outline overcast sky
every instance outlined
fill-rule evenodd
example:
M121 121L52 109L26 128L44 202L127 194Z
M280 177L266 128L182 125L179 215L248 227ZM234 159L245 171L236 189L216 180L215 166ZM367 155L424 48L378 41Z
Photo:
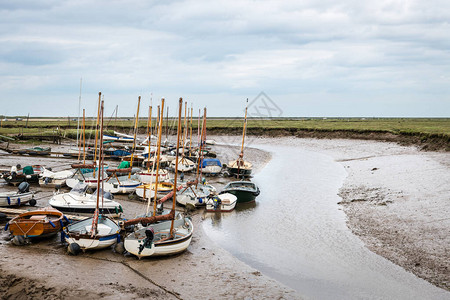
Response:
M338 1L334 0L236 1L127 1L1 0L0 8L0 115L61 116L77 116L80 82L82 77L81 105L89 116L94 116L99 90L104 94L106 114L111 114L118 104L121 117L135 115L138 95L142 96L142 114L147 114L151 96L155 105L161 97L165 97L173 114L179 96L194 104L195 111L206 105L210 116L242 116L246 97L253 103L249 113L270 116L349 116L450 117L450 2L446 0L400 0L396 1L370 0Z

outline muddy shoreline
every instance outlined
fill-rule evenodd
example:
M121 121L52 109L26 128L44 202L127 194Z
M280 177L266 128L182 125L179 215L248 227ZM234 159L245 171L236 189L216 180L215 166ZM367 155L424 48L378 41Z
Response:
M450 192L448 187L450 163L450 155L446 152L423 152L414 147L404 147L395 143L361 140L337 139L262 138L250 137L249 142L250 149L246 153L260 170L270 158L270 154L251 148L252 143L277 143L323 153L332 157L344 167L348 175L340 192L342 208L348 217L347 225L365 244L370 250L388 259L405 269L441 288L449 290L449 280L450 258L448 229L450 225L448 202ZM34 243L25 247L16 247L4 240L7 235L3 231L0 235L0 292L4 299L46 298L51 299L78 299L80 295L116 299L120 298L145 299L254 298L301 299L300 294L243 263L211 241L202 230L203 212L197 211L193 216L195 232L192 244L184 254L173 257L140 261L132 257L118 255L109 250L82 255L75 258L67 255L56 239ZM235 156L235 147L221 147L225 159ZM128 201L131 211L141 205L136 202ZM0 157L0 165L4 165L12 158ZM226 142L233 144L234 137L227 137ZM219 188L227 181L219 180ZM221 137L210 137L220 142ZM46 190L48 196L52 190ZM61 163L55 158L54 163ZM64 159L63 164L70 163Z

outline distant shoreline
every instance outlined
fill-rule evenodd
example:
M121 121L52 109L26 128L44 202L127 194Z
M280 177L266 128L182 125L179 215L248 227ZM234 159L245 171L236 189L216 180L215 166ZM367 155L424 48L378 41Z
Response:
M424 151L450 151L450 118L275 118L271 119L257 118L249 118L246 131L248 135L266 137L288 137L330 139L346 139L369 140L393 142L403 146L415 146ZM78 122L76 118L68 117L66 118L30 118L28 123L26 117L20 121L8 119L8 121L2 121L0 131L0 140L3 136L10 137L16 137L20 139L20 135L46 134L53 135L57 134L64 138L71 138L76 139ZM207 118L207 135L242 135L243 120L238 118ZM135 122L129 118L110 118L106 121L105 130L112 135L114 130L126 133L131 132ZM143 134L147 133L147 120L143 117L139 119L138 133ZM175 129L173 119L164 120L163 129L169 127L168 131L172 133ZM92 131L95 127L95 121L91 118L86 120L85 131ZM193 120L192 128L196 133L198 121Z

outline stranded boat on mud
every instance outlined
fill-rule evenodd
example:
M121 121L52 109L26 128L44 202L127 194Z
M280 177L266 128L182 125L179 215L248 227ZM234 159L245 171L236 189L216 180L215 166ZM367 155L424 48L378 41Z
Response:
M10 172L6 172L2 174L2 177L8 184L13 185L17 185L25 181L31 183L37 183L39 180L39 176L43 171L43 167L39 165L27 166L20 170L20 165L16 166L11 167L11 171Z
M7 223L5 230L9 229L10 233L15 236L22 236L25 238L44 237L53 235L60 231L68 220L63 214L64 213L52 208L48 207L43 209L23 213L14 218Z
M260 191L258 187L254 183L247 181L234 181L236 182L231 182L224 187L220 194L229 193L235 195L237 198L237 203L246 203L255 201L255 199L260 193Z
M0 207L15 206L19 206L28 203L32 206L36 205L36 201L34 198L34 192L30 192L29 189L29 184L25 182L22 182L18 187L18 191L16 192L12 191L8 192L4 192L0 193Z
M78 183L69 193L57 193L49 200L49 204L53 207L63 212L80 213L87 213L91 214L95 212L97 199L97 192L90 194L87 193L88 186L86 184ZM113 200L113 195L110 193L104 193L100 190L103 195L103 200L100 209L100 213L103 214L113 216L120 215L122 212L122 208L119 203Z
M239 155L237 159L229 162L227 167L230 174L237 177L238 178L250 177L252 170L252 165L250 162L244 161L243 156L244 158L244 144L246 131L247 121L247 114L248 98L247 100L247 105L245 111L245 115L243 129L242 139L241 150Z
M222 194L211 196L213 197L208 197L206 201L206 211L209 212L228 212L233 211L235 207L237 202L237 197L234 195L230 193L222 193Z

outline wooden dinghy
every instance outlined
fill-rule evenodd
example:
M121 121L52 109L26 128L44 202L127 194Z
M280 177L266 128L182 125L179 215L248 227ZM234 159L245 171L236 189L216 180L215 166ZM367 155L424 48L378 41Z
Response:
M44 237L56 234L62 229L68 220L63 214L63 213L51 207L48 207L43 209L23 213L9 221L5 227L5 231L9 228L10 233L15 236L22 236L26 238Z

